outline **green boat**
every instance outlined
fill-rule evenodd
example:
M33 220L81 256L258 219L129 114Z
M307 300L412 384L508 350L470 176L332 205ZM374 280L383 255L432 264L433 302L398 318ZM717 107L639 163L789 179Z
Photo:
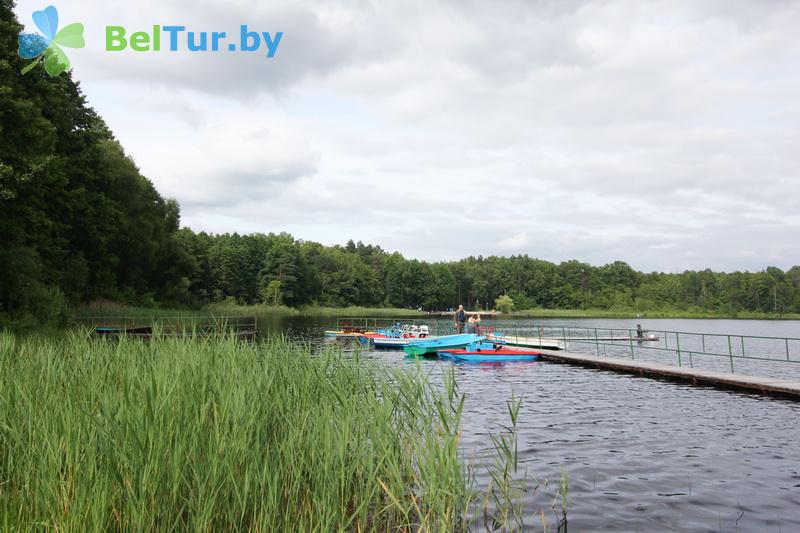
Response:
M436 352L440 350L463 348L472 343L481 341L486 339L486 337L473 334L459 334L455 335L440 336L434 339L430 339L414 341L405 346L404 350L407 354L415 356L436 356Z

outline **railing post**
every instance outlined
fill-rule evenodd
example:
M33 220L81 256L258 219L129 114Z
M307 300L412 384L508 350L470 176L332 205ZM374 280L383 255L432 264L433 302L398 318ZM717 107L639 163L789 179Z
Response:
M786 360L789 361L790 361L789 347L789 339L787 338L785 338L786 356Z
M729 334L727 337L729 349L729 356L730 360L731 372L734 373L734 366L732 352L732 348L731 337Z
M704 353L706 352L705 343L705 334L701 334L702 344L702 352Z
M635 360L635 358L633 340L632 330L629 329L628 332L630 347L632 360ZM613 331L612 329L612 333L611 337L612 339L614 338Z
M679 332L676 332L676 342L678 359L678 363L679 367L682 366L681 355L680 347Z
M594 334L596 346L597 356L600 357L600 348L598 335L596 326L594 329Z
M564 345L564 350L567 351L568 347L567 343L567 339L565 327L562 326L562 334Z
M740 336L742 352L742 356L743 358L746 357L745 349L745 345L744 336Z

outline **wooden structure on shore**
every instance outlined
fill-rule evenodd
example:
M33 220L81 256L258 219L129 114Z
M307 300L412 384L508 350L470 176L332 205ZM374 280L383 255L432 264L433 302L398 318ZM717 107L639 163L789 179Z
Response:
M258 334L257 317L199 317L161 317L157 318L135 317L80 317L78 322L92 328L92 333L98 336L115 338L124 337L144 339L172 337L191 338L206 338L222 336L232 336L249 340L255 338Z

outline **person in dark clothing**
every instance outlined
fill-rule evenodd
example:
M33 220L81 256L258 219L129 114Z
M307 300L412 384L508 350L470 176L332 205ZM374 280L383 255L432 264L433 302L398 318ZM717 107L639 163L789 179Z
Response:
M459 334L462 334L464 332L465 324L467 320L467 316L465 311L463 305L459 305L457 312L455 314L455 326Z

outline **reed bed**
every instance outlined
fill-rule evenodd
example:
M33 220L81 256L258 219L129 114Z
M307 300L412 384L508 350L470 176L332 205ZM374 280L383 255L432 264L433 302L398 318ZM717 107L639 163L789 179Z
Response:
M94 339L74 332L61 339L14 336L0 332L0 526L3 530L272 531L449 531L466 529L480 499L457 448L462 402L452 375L446 377L443 388L433 389L420 371L393 370L330 350L314 355L308 347L277 339L250 344L225 337L199 340L168 338L149 341Z

